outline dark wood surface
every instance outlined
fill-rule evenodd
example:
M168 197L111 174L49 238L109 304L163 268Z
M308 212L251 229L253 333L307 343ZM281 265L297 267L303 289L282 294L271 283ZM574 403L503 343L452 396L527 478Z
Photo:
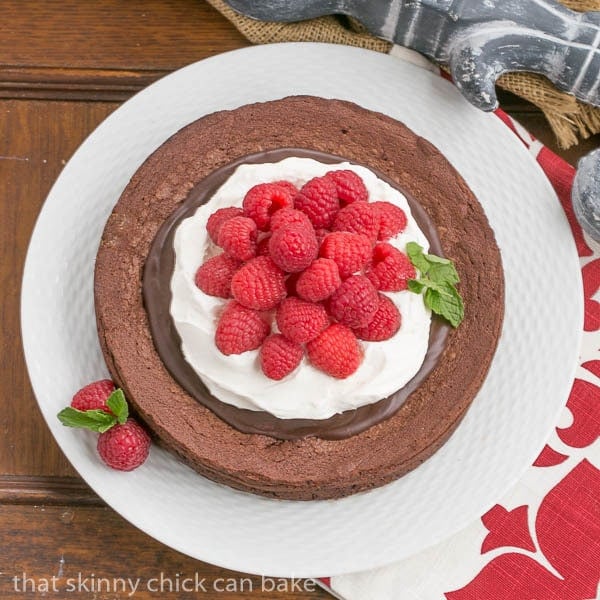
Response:
M128 524L93 494L68 463L51 436L39 412L27 376L20 339L19 310L20 282L28 241L44 198L67 160L86 136L127 98L161 76L184 65L218 53L248 45L244 38L221 16L201 0L0 0L0 256L2 350L0 365L0 598L43 597L44 579L48 581L50 597L113 599L128 597L128 591L91 593L92 580L84 581L80 593L66 592L69 577L140 578L141 586L162 573L173 580L197 576L209 591L199 594L204 598L256 597L286 600L305 598L329 598L324 591L262 591L260 578L252 577L245 591L223 593L213 590L226 577L239 584L244 576L188 558L158 543ZM511 96L503 95L503 106L552 149L558 150L543 116L534 108ZM185 591L160 594L138 588L133 598L198 597ZM572 162L599 142L592 139L561 155ZM30 579L22 593L23 581L12 579L26 574ZM62 592L52 593L52 576Z

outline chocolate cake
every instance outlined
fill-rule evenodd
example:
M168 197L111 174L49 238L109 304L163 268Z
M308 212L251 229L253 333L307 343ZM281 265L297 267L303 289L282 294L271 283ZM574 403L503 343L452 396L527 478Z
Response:
M314 499L337 498L390 482L419 465L441 446L457 426L483 382L493 356L501 328L503 313L503 275L499 251L483 210L459 174L435 147L396 120L344 101L298 96L211 114L182 129L155 151L135 174L116 205L106 225L96 261L95 297L98 331L106 362L115 381L123 388L135 411L162 444L207 478L250 492L285 499ZM460 289L465 305L465 319L456 330L433 321L429 351L420 373L402 390L376 403L323 420L279 419L267 413L240 409L213 397L182 359L168 311L169 300L168 277L174 259L165 251L175 224L210 195L239 162L274 162L278 157L303 154L327 162L343 159L372 169L408 197L412 213L431 241L432 251L453 259L461 279Z

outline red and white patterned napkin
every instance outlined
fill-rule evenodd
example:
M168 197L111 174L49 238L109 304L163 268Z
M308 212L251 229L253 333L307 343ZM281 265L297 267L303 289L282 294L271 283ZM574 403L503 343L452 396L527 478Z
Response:
M585 299L584 335L575 380L566 406L545 448L519 482L491 509L469 527L441 543L407 559L380 569L319 580L323 587L342 600L577 600L600 599L600 441L600 263L600 246L585 237L574 216L570 196L575 169L543 145L503 111L499 110L495 113L512 130L535 157L556 191L571 226L580 259Z

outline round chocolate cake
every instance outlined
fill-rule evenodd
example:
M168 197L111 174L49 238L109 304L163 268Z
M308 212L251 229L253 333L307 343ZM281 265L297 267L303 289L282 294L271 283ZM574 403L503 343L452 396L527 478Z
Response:
M136 172L111 214L104 232L96 261L95 300L100 341L109 370L157 441L208 478L249 492L286 499L320 499L340 497L385 484L418 466L441 446L457 426L483 382L493 356L502 325L503 309L503 276L500 255L483 210L459 174L435 147L396 120L344 101L298 96L211 114L182 129L156 150ZM459 287L465 306L465 320L454 330L433 318L427 354L419 372L400 390L373 403L323 419L282 419L262 411L238 408L214 396L185 361L169 311L171 296L169 281L173 266L172 238L176 225L207 199L239 164L269 162L296 155L312 157L325 163L345 160L369 168L407 196L414 218L430 240L432 252L453 260L461 279Z

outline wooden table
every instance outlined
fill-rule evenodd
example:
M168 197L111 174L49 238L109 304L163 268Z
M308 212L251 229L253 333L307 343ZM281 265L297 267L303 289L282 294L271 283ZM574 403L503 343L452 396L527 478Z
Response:
M82 140L107 116L134 93L174 69L214 54L248 45L245 39L209 5L197 0L0 0L0 203L1 299L2 351L0 365L0 598L41 598L46 584L50 598L126 598L131 590L91 593L99 578L124 578L141 579L135 598L192 598L199 594L170 591L168 586L196 576L208 591L199 595L204 598L258 597L283 599L330 598L323 590L310 591L311 582L288 584L288 591L264 591L260 577L242 580L243 575L195 561L164 546L134 528L109 508L86 486L59 450L40 415L27 376L20 339L19 318L20 279L27 246L37 214L55 178ZM540 112L514 97L503 95L503 106L545 143L556 150L551 133ZM569 151L559 153L572 162L599 143L594 138ZM148 591L148 584L163 574L163 593ZM228 592L215 591L227 585L239 588ZM82 591L74 593L67 586L69 580ZM52 584L63 592L53 593Z

